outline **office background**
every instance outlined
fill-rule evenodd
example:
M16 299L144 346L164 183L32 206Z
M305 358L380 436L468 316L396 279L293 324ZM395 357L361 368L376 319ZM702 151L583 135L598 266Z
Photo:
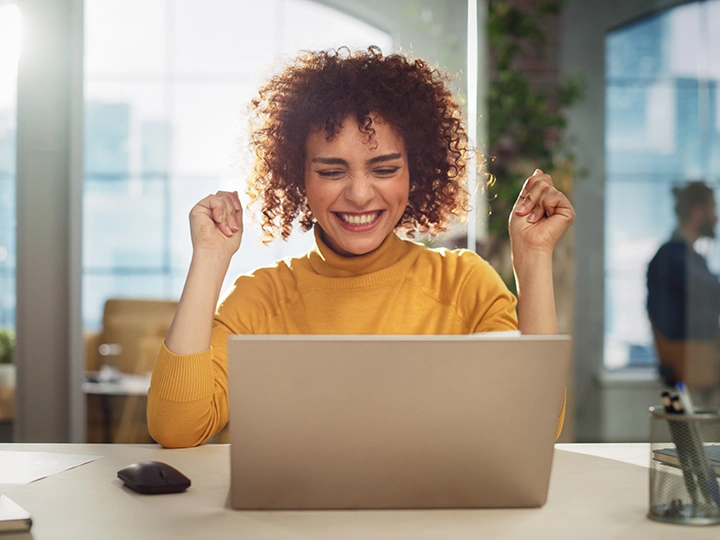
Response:
M484 99L487 91L485 1L477 0L477 19L467 24L472 5L467 0L379 1L324 0L214 1L200 4L181 0L124 1L108 0L0 0L0 325L18 329L15 437L17 441L84 441L83 333L98 328L105 299L118 296L178 298L191 253L186 214L197 199L219 189L238 189L248 157L233 145L242 138L243 109L259 84L281 60L302 49L377 44L385 51L410 50L459 74L455 90L466 100L477 85L478 141L483 142ZM548 28L550 61L526 65L535 78L583 75L586 94L570 111L567 137L586 176L575 179L572 197L576 210L572 318L565 326L575 337L574 369L567 436L578 441L642 441L647 435L646 406L652 404L659 385L654 376L655 353L645 311L644 267L675 225L669 187L687 178L703 178L716 189L720 175L720 111L717 88L720 75L720 1L569 0ZM263 248L257 228L250 227L228 276L304 251L310 242L306 234ZM720 256L711 241L702 246L713 270L720 271ZM526 9L538 5L538 0L518 0L510 3ZM480 205L474 231L482 237L484 224ZM17 73L17 34L22 31L22 54Z

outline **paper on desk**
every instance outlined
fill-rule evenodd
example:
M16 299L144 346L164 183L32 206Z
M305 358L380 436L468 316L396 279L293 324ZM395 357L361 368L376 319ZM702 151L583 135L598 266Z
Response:
M75 454L67 454L46 452L0 451L0 484L27 484L32 482L102 458L103 456Z

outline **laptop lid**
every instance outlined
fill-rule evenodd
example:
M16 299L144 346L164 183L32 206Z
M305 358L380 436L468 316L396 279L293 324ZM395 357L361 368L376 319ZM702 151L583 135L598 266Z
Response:
M557 424L571 359L571 339L567 336L506 336L477 334L461 336L306 336L250 335L230 337L228 349L231 459L231 505L237 509L338 509L538 507L546 502Z

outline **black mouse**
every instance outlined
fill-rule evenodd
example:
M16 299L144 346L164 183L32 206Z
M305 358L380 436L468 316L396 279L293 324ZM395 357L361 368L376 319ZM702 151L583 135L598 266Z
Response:
M165 463L156 461L142 461L127 466L117 472L117 476L131 489L139 493L146 494L158 494L177 493L185 491L191 485L191 481L179 471L173 467Z

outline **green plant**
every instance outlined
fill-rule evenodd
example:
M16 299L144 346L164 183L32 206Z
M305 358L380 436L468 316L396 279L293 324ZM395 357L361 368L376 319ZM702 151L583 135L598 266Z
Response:
M15 334L13 330L9 328L0 328L0 364L10 364L14 362L15 339Z
M507 240L507 218L525 180L537 167L553 176L554 182L559 189L569 194L574 180L585 174L576 166L575 157L564 137L567 122L565 114L568 108L582 99L585 89L584 79L577 77L560 79L554 84L534 85L522 65L522 60L533 57L540 60L544 59L547 39L546 32L548 17L557 17L561 12L564 1L539 0L530 7L519 9L512 0L491 0L488 5L487 32L489 41L490 75L487 109L488 141L487 172L491 175L488 184L491 213L488 219L490 245L486 247L486 257L490 258Z

